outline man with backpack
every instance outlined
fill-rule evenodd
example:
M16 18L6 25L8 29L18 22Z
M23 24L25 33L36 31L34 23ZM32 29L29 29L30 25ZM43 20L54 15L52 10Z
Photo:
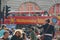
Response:
M45 24L38 28L43 28L43 32L41 38L41 40L52 40L52 38L53 38L55 34L55 30L53 25L49 24L50 23L50 19L47 19L45 22Z

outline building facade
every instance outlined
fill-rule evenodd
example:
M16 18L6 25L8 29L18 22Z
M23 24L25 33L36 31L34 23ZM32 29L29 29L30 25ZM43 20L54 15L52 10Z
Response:
M1 11L3 8L4 7L7 5L12 8L9 9L12 11L31 11L42 10L47 11L52 14L60 13L60 0L1 0ZM59 21L59 23L60 23L60 22Z
M51 13L50 11L53 10L53 5L57 4L57 3L60 3L60 0L3 0L1 2L2 3L1 10L3 9L4 6L7 5L12 8L10 8L11 11L26 11L29 10L29 11L32 11L33 10L35 11L35 10L44 10L47 11ZM52 9L50 10L50 9ZM51 8L52 7L52 8ZM60 8L60 7L59 8ZM55 8L56 9L56 8Z

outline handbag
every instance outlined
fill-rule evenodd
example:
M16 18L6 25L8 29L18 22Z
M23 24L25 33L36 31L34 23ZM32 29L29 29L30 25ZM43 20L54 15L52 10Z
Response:
M42 40L44 40L45 36L44 34L39 38ZM50 26L51 25L49 25L46 30L46 32L47 32Z

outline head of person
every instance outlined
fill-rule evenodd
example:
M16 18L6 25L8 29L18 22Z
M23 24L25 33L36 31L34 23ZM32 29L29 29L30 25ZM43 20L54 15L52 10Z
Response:
M29 39L32 37L28 36L28 40Z
M30 28L30 32L35 30L34 29L34 28Z
M50 22L50 19L48 19L44 22L47 24L51 23Z
M2 25L2 29L5 29L6 27L6 25Z
M21 32L20 31L16 31L15 34L15 36L20 37L21 37Z
M2 28L3 27L0 27L0 31Z
M23 34L23 39L25 39L26 38L26 34L24 32Z
M11 28L11 30L14 30L14 28Z
M12 32L15 32L14 28L11 28Z
M4 33L4 37L7 38L9 37L9 32L7 31L5 32Z

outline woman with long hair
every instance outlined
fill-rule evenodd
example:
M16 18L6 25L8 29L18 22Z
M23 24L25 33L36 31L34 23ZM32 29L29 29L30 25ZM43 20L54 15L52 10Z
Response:
M15 35L12 36L11 40L23 40L21 36L21 32L17 31L16 30Z

